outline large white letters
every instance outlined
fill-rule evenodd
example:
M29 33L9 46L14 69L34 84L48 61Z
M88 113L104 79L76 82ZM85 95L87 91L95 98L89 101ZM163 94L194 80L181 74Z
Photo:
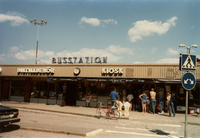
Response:
M45 68L18 68L17 71L19 73L45 73L50 74L48 73L53 74L54 74L54 69L49 67Z
M55 63L60 64L91 64L95 63L98 64L102 64L107 63L107 57L56 57L58 58L53 57L52 60L52 64L57 64Z
M123 74L123 68L102 68L102 74Z

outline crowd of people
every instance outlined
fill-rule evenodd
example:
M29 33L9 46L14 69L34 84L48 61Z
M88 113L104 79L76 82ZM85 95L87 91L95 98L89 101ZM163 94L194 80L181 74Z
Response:
M124 103L125 101L130 103L130 108L128 109L134 111L132 110L138 111L138 109L141 109L141 112L144 113L150 113L154 114L156 113L156 109L158 110L158 114L162 114L164 113L163 109L163 105L164 97L162 92L161 91L157 92L156 93L154 88L151 88L151 91L149 92L149 96L147 95L145 90L142 91L142 94L138 95L139 94L135 91L133 91L133 93L128 92L130 93L125 97L126 93L124 94L123 95L122 102ZM171 109L173 113L174 118L175 116L174 103L176 99L175 98L171 93L171 92L168 91L166 97L169 115L170 118L171 116ZM119 93L118 93L116 88L114 88L114 90L110 93L110 97L112 102L112 106L115 106L116 108L116 101L120 99L119 97ZM151 106L152 109L150 109L150 104ZM157 98L157 103L156 100L156 96ZM142 108L137 108L140 107ZM158 93L158 97L157 95ZM139 103L141 104L138 104Z

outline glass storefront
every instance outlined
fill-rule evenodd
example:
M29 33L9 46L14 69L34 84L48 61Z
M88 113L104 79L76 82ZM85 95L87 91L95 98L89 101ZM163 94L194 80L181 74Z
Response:
M171 91L176 97L177 101L175 105L181 107L185 105L185 91L181 85L177 83L167 84L169 83L155 83L152 81L132 81L116 80L118 81L108 80L104 81L84 79L80 80L62 80L58 78L54 79L47 83L47 78L11 78L7 77L2 79L2 90L7 92L1 95L4 99L8 99L12 101L24 102L26 98L31 100L26 102L41 103L52 104L56 104L60 105L63 99L65 105L78 106L82 106L95 107L97 102L100 101L104 102L104 105L107 105L109 101L109 95L113 88L117 88L117 92L119 93L119 100L122 101L126 100L126 96L134 91L136 91L139 96L141 93L144 89L149 97L149 90L154 86L156 92L161 91L166 99L165 95L166 91ZM200 86L198 83L193 90L189 92L189 106L193 106L194 103L199 103L200 95L199 90L200 92ZM27 90L27 81L31 82L30 83L30 89ZM137 102L140 107L140 100L136 97ZM25 93L30 92L27 94Z
M4 86L3 89L4 93L7 95L6 98L12 101L16 101L23 102L24 100L25 91L26 79L24 78L11 78L7 77L9 78L4 78L3 85Z
M33 81L32 84L31 97L32 98L39 98L39 94L40 96L39 91L39 81Z
M25 86L24 88L25 84L25 81L23 80L19 81L21 80L15 80L11 82L13 83L12 84L11 87L12 85L11 90L11 96L24 96L25 90Z
M39 93L39 97L44 99L48 98L48 82L42 81L40 83L40 87L39 91L40 89Z
M55 81L49 82L48 83L46 79L44 82L44 79L34 79L36 78L32 79L32 85L31 85L32 87L30 97L30 102L39 103L56 104L60 104L60 101L57 101L57 99L60 99L60 94L58 97L57 92L57 82Z
M56 89L57 87L56 82L50 82L49 85L49 94L48 98L51 99L56 99L57 95L56 94Z

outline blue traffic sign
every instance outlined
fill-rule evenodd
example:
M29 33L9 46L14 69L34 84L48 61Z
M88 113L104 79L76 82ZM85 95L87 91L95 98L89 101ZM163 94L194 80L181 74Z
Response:
M195 78L193 74L189 72L188 72L184 74L183 75L181 79L182 85L186 90L190 90L194 88L196 84L196 82Z
M194 71L196 70L196 55L185 54L181 54L181 70L185 70Z

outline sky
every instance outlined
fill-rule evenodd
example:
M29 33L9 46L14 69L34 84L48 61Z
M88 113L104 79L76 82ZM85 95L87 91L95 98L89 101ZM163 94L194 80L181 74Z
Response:
M36 46L38 37L38 45L37 64L52 64L52 58L65 57L96 57L107 57L107 64L166 64L179 64L179 53L187 53L187 48L178 46L183 43L187 46L198 45L198 48L191 48L190 54L193 54L200 58L200 0L111 0L0 0L0 64L35 64L36 56ZM41 19L48 22L46 25L39 25L39 32L38 27L29 21L37 18L37 23L41 23Z

